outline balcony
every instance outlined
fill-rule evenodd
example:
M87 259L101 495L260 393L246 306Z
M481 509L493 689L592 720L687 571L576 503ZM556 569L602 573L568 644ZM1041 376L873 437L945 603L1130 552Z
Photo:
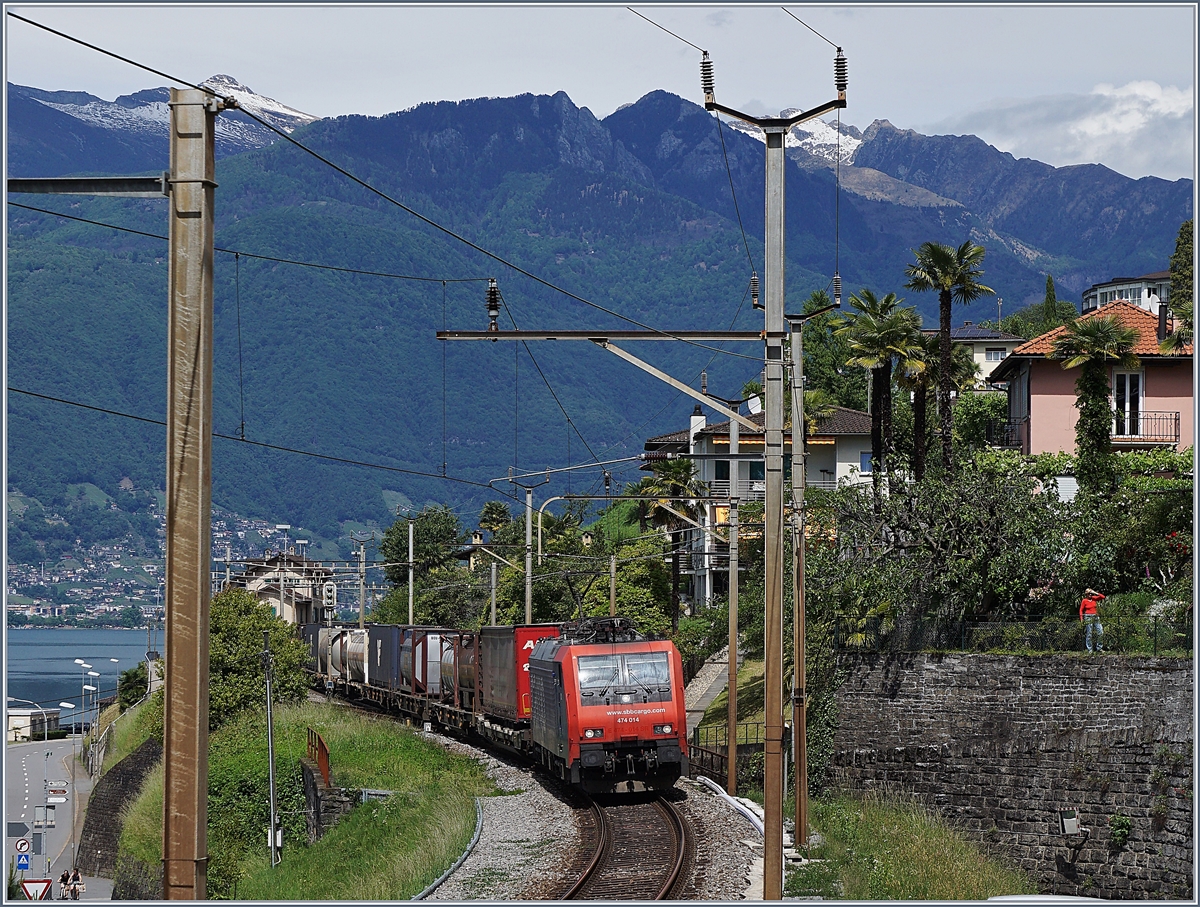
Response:
M1162 446L1178 446L1180 439L1180 412L1158 412L1146 411L1130 413L1115 413L1111 429L1111 441L1114 447Z
M1028 417L1016 421L994 420L989 423L986 430L986 443L990 446L1024 451L1028 450Z
M758 479L752 480L729 480L710 480L708 484L710 496L719 497L727 497L735 494L742 501L763 501L765 497L765 480Z

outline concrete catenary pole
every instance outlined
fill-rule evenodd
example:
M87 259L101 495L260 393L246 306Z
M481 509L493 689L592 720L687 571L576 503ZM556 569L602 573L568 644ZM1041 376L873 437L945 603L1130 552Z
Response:
M764 865L764 900L782 899L783 771L783 553L783 402L784 272L784 148L787 126L765 126L766 149L765 184L766 206L765 252L764 256L766 363L764 447L765 465L765 523L764 527L765 587L765 642Z
M208 686L211 524L211 488L213 267L215 170L214 143L215 119L223 103L209 92L194 89L170 90L170 183L169 262L166 541L166 661L164 727L163 898L201 901L206 898L208 728L209 694Z

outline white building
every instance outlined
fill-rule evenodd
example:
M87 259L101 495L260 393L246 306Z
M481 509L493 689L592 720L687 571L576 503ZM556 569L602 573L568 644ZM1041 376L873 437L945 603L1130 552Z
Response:
M56 708L39 709L35 708L21 708L9 707L7 711L7 742L17 742L43 738L48 732L58 731L60 710Z
M647 452L672 453L695 456L696 477L707 485L711 496L737 496L741 505L765 500L765 462L761 459L734 459L731 455L763 454L765 440L762 429L752 430L735 422L733 433L729 420L709 426L700 404L695 405L689 428L646 440L644 448ZM806 442L807 459L805 477L807 487L832 489L845 482L856 483L869 478L871 471L870 414L836 406L832 415L822 420ZM695 529L686 534L687 555L681 572L690 577L692 601L703 602L728 590L728 545L715 539L713 532ZM709 501L700 507L701 521L709 530L718 527L721 535L728 518L728 505ZM785 483L791 481L791 430L784 432ZM765 417L760 411L748 417L761 426Z
M1082 313L1085 314L1099 307L1118 300L1128 301L1146 310L1157 317L1159 302L1169 299L1170 279L1170 271L1159 271L1136 278L1116 277L1106 282L1093 285L1084 292L1082 298Z

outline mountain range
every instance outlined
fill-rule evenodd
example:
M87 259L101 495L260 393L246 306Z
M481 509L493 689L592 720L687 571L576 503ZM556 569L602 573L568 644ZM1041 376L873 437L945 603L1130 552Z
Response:
M216 430L335 456L486 483L512 467L536 469L637 453L645 437L683 424L692 402L588 344L438 344L436 329L484 327L484 277L498 277L511 327L606 327L621 323L604 309L662 328L762 327L745 296L751 269L762 270L763 152L755 130L717 121L693 102L657 90L600 120L562 94L429 103L382 117L348 116L318 120L218 75L210 84L413 210L592 305L524 277L361 188L237 112L219 117L217 246L248 255L218 254L216 266ZM880 120L865 130L816 121L788 136L787 280L792 309L839 271L849 292L864 286L903 295L903 267L924 240L985 245L985 280L1004 298L1006 313L1041 298L1048 272L1068 300L1096 281L1165 269L1180 222L1191 217L1192 181L1126 178L1098 164L1058 168L1003 153L972 136L924 136ZM14 386L124 412L162 417L165 380L164 243L9 207L9 380ZM214 447L214 501L231 510L312 525L332 537L347 520L384 519L397 502L447 501L470 509L488 496L486 490L431 478L341 466L230 443ZM10 176L159 172L167 166L166 89L149 89L108 102L82 92L50 92L8 85L8 143ZM105 489L128 477L145 487L162 485L161 430L10 394L9 482L27 493L54 482L90 481ZM758 372L757 350L738 350L742 357L681 344L647 343L635 352L693 385L706 365L713 391L729 397ZM164 208L154 200L14 197L10 200L151 233L165 233ZM432 280L404 280L307 268L249 257L248 253ZM936 322L936 298L908 294L930 325ZM985 318L994 310L986 300L956 317Z

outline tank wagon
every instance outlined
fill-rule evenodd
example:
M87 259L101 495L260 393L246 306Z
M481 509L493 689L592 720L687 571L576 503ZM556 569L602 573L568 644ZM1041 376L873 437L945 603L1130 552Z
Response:
M478 736L529 755L563 779L594 793L642 786L668 787L687 770L686 722L681 658L671 641L644 639L624 618L605 618L574 623L486 627L476 632L434 627L369 624L366 628L306 625L300 631L310 650L308 667L316 683L350 698L367 701L415 720Z

